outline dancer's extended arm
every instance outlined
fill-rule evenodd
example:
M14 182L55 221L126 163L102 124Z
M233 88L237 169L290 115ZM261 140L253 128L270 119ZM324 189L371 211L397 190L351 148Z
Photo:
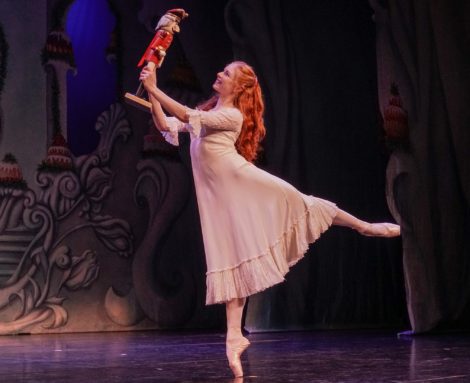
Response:
M145 67L140 74L140 79L148 93L152 104L153 109L155 103L155 112L157 119L156 123L161 123L160 117L165 117L161 108L162 107L169 113L183 122L188 122L189 120L187 113L186 107L164 93L164 92L157 88L156 77L156 72Z
M151 102L152 108L152 113L151 113L153 121L158 130L163 131L169 131L169 129L166 123L166 117L162 109L161 105L157 100L156 98L149 94L149 101Z

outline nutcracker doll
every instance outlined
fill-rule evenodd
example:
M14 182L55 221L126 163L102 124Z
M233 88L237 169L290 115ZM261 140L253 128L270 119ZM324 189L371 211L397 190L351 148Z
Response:
M169 10L161 17L155 29L156 32L154 37L137 65L140 68L145 65L153 70L160 68L165 58L167 49L169 48L172 42L174 34L180 32L179 23L189 15L181 8ZM151 104L143 98L144 89L141 83L135 94L127 93L125 95L125 100L129 103L150 112Z

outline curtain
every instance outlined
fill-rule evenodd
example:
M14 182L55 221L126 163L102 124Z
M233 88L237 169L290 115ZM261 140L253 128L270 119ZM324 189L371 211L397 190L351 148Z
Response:
M470 255L470 133L470 3L464 0L448 2L435 0L424 1L390 0L388 2L370 1L376 13L379 98L382 109L386 107L388 91L391 82L397 83L408 116L409 146L397 148L391 155L389 167L389 178L393 215L403 224L404 264L408 311L413 331L417 333L433 330L469 327L470 311L469 299L470 287L469 259Z
M377 95L375 44L375 28L372 18L372 11L366 1L329 1L233 0L228 2L225 13L227 29L232 42L235 58L243 60L254 66L263 89L266 105L267 136L260 166L288 181L304 192L336 202L340 207L366 220L373 221L391 220L385 197L385 169L388 157L384 144ZM288 273L287 282L249 298L245 326L251 330L334 327L407 326L403 279L401 241L362 237L348 229L332 228L313 244L306 257Z

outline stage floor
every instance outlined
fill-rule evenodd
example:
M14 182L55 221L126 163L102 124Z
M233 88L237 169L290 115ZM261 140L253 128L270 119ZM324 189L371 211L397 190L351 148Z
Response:
M225 359L224 337L223 333L155 332L63 334L59 335L28 335L0 337L0 381L5 383L16 382L57 382L72 383L111 382L281 382L451 382L470 382L470 334L436 335L398 338L395 332L383 331L318 331L253 334L249 336L252 345L243 358L246 375L244 379L233 380Z

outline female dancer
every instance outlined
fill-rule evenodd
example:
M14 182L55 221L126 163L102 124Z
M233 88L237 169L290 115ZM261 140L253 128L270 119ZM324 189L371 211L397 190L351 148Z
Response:
M228 65L218 74L213 86L215 95L196 110L188 108L169 97L157 87L155 72L144 67L140 76L152 104L152 116L156 126L170 143L178 145L178 131L188 131L192 137L190 151L207 264L206 282L207 286L206 304L225 303L227 319L226 351L229 364L235 377L244 376L240 356L251 343L241 333L241 320L246 297L283 281L290 267L301 259L310 244L332 225L347 226L364 235L390 237L401 235L399 225L388 223L371 224L358 219L338 208L331 202L303 194L286 182L256 167L251 163L256 159L260 142L265 134L263 119L264 107L260 85L252 68L244 62L237 61ZM166 117L161 107L173 116Z

